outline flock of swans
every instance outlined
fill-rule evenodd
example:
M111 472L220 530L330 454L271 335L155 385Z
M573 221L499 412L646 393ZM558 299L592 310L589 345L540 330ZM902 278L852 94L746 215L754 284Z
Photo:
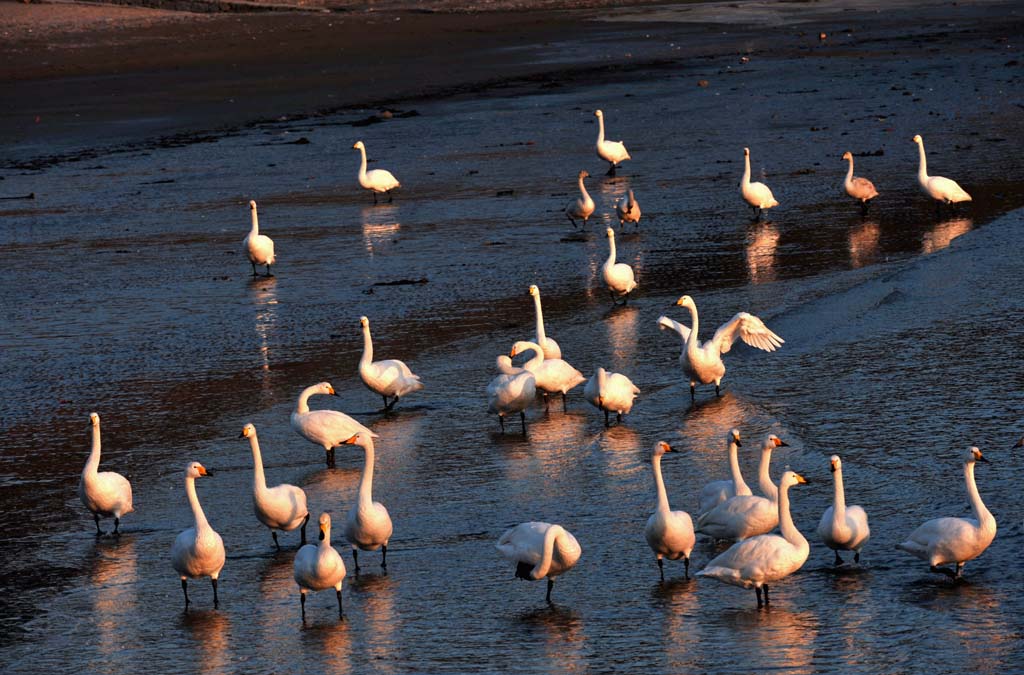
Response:
M807 482L800 474L787 470L776 485L769 474L772 450L788 445L774 434L766 437L761 449L757 496L744 480L739 464L740 432L734 429L726 436L728 477L708 483L701 491L696 515L671 509L662 471L662 458L677 450L659 440L650 456L657 504L643 531L664 580L664 559L683 561L687 579L697 534L736 543L706 563L696 575L755 590L758 607L769 603L769 586L799 570L809 556L809 544L792 520L789 489ZM518 415L526 433L526 411L538 398L561 394L564 410L567 393L585 381L584 398L604 414L606 426L630 412L640 389L625 375L598 367L589 379L565 360L559 344L546 334L539 287L528 287L534 302L536 330L532 339L516 341L495 360L498 373L485 388L489 413L497 415L503 433L506 417ZM327 466L334 466L334 448L353 444L363 449L364 463L358 490L345 521L344 535L352 552L355 571L359 572L358 551L380 551L383 569L394 525L385 506L373 500L376 433L346 414L330 409L310 410L309 399L314 395L338 396L327 381L303 389L290 420L293 431L325 451ZM342 618L342 586L347 572L343 558L331 543L331 516L320 514L318 544L306 543L306 528L311 515L303 489L286 483L268 488L256 427L246 423L240 435L249 441L253 463L253 504L256 520L270 530L274 544L279 550L278 532L302 531L293 566L304 618L307 593L334 588ZM988 462L974 446L963 457L963 472L974 518L936 518L916 528L898 548L927 561L932 570L959 578L965 563L981 554L994 539L997 524L979 496L974 476L975 462ZM723 359L737 340L770 353L785 343L757 317L741 311L717 329L711 340L699 341L699 317L694 299L684 294L675 304L690 311L689 327L664 315L657 319L658 328L675 332L681 340L680 367L694 401L697 386L714 384L717 396L726 371ZM550 602L554 578L574 568L583 553L578 540L560 524L526 521L504 532L496 544L498 551L516 565L516 578L547 581L546 599ZM170 550L171 565L180 577L186 609L189 605L188 579L210 578L217 608L217 580L225 562L224 542L205 517L196 489L195 480L213 473L195 460L185 467L185 490L195 526L180 532ZM80 480L80 499L94 517L98 536L101 518L114 518L114 535L119 533L120 519L133 511L131 484L120 474L100 471L100 417L91 413L92 448ZM820 541L835 552L835 565L844 564L839 551L852 551L855 565L871 534L865 509L846 504L841 459L833 455L829 462L834 481L834 502L822 515L817 530ZM403 361L392 359L375 361L369 319L360 317L364 348L357 372L367 388L382 398L387 413L402 399L425 386ZM628 298L638 285L632 268L616 261L615 230L606 228L610 253L601 275L614 302ZM968 201L972 198L951 179L928 175L923 140L915 135L920 161L918 180L923 190L940 204ZM256 277L258 266L265 266L268 277L275 260L274 241L259 232L256 201L250 201L251 229L243 243ZM758 217L779 204L767 184L750 181L750 150L744 147L744 168L739 192ZM367 171L366 147L361 140L352 147L360 151L359 185L374 195L390 195L401 183L384 169ZM604 113L595 111L599 127L595 150L614 176L619 163L632 159L623 142L605 140ZM853 157L848 151L842 158L850 163L843 189L865 209L878 192L871 181L853 175ZM596 207L583 182L590 174L582 170L577 177L580 196L565 207L566 217L585 226ZM621 226L639 223L641 209L632 190L613 205ZM511 360L520 355L529 355L519 366Z

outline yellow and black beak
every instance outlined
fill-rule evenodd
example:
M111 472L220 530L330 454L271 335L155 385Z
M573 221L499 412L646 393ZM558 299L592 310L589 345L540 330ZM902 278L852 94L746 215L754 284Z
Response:
M830 471L833 473L835 473L837 469L835 462L830 462Z
M321 541L325 540L326 536L325 526L321 525L319 527L319 534L318 539Z
M794 474L794 476L798 484L807 484L810 482L800 474Z
M776 446L779 447L789 447L789 444L784 441L780 439L776 439Z
M356 443L357 435L354 435L346 440L345 440L343 444L354 444Z

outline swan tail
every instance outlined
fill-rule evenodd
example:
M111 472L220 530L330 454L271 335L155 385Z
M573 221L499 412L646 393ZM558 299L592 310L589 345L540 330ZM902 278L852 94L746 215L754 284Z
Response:
M924 559L928 559L930 555L926 548L911 540L907 540L896 545L897 549L902 550L915 556Z
M713 578L726 583L740 586L749 587L751 584L740 577L740 571L730 568L710 565L696 573L696 576L704 576Z

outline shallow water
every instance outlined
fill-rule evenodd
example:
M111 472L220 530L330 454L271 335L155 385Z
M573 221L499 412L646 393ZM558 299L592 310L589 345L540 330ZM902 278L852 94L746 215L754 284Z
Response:
M4 178L5 194L38 193L36 203L7 202L0 214L5 255L2 426L4 661L8 672L60 671L85 663L89 672L324 672L752 672L998 672L1021 663L1021 499L1014 480L1021 374L1015 367L1023 308L1018 260L1024 191L1011 177L1021 138L1019 113L1007 97L1006 45L948 39L932 54L913 41L893 52L850 39L849 50L814 60L797 50L739 65L733 55L662 68L598 88L568 86L510 97L415 103L419 115L357 130L344 124L369 113L271 125L180 148L118 154ZM769 430L792 444L775 455L774 474L791 465L812 481L793 492L794 518L813 546L805 568L774 587L770 611L755 610L753 594L708 580L684 581L680 564L668 563L664 585L641 533L653 499L648 452L658 438L681 448L663 464L672 506L692 511L701 485L725 474L724 435L735 425L753 449ZM238 433L247 421L259 429L269 480L303 486L312 508L342 518L354 499L362 458L339 449L337 469L324 469L322 452L291 432L287 417L301 388L326 378L342 393L328 404L351 413L379 433L375 495L396 522L385 576L364 553L364 574L346 579L344 622L334 620L334 594L313 595L303 626L290 570L297 534L283 534L280 554L250 513L250 451ZM608 429L576 390L566 412L531 410L527 435L500 433L483 400L495 356L532 332L531 282L541 287L549 333L587 376L599 365L628 374L644 392L624 425ZM738 346L728 357L722 398L703 387L693 407L677 370L678 341L654 323L683 292L696 297L706 335L738 310L751 310L788 341L773 355ZM994 462L978 469L979 489L1001 526L995 543L954 586L893 546L925 518L967 512L957 458L974 443ZM193 611L185 613L167 554L176 532L189 525L180 471L193 458L218 471L197 487L206 512L228 548L216 612L206 582L192 582ZM543 584L520 583L492 546L504 528L524 520L558 521L575 534L585 551L578 567L557 581L551 608L543 602ZM104 468L121 471L133 481L137 512L125 517L121 539L95 538L74 489L88 448L88 412L103 416ZM838 570L812 532L831 497L828 456L843 455L848 500L869 510L873 532L860 568ZM428 386L385 417L356 377L362 313L372 320L377 355L407 360ZM612 201L633 187L644 213L639 231L619 235L619 254L638 271L642 292L625 307L612 309L599 280ZM916 191L914 132L925 136L932 172L956 176L975 197L970 207L940 218ZM405 185L392 204L374 205L353 187L359 138ZM277 277L250 281L240 242L248 229L248 199L259 201L262 231L277 242ZM743 145L782 205L765 223L751 223L737 195ZM884 154L857 158L883 194L866 219L839 192L846 149ZM611 138L624 138L634 158L612 181L592 153L595 106L603 107ZM599 210L581 236L560 214L583 167ZM716 552L701 542L693 554L695 571ZM945 83L947 77L974 85L972 97Z

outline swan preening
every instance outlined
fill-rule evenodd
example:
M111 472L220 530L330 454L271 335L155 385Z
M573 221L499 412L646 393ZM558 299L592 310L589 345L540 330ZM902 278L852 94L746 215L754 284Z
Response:
M618 164L631 158L622 141L611 141L605 140L605 133L603 117L603 112L597 109L594 113L598 120L599 130L595 146L598 157L609 163L608 176L614 176Z
M628 190L628 197L617 199L615 203L615 210L620 222L620 228L622 228L625 222L632 222L637 230L641 215L641 211L632 189Z
M251 228L249 234L245 237L243 244L252 266L252 276L257 277L256 265L265 265L267 269L265 277L272 276L270 268L275 262L274 243L270 238L259 233L257 206L255 201L251 200L249 204L251 213Z
M544 322L539 287L532 284L529 288L529 294L533 297L535 306L536 330L536 343L542 347L544 358L562 358L561 349L555 340L546 335Z
M701 344L698 339L699 319L695 304L691 296L682 296L673 304L689 309L691 316L691 328L663 316L658 318L659 328L674 330L683 341L683 349L679 358L684 375L690 382L691 400L695 400L695 387L697 383L708 384L715 382L716 395L720 395L720 383L726 371L721 357L731 349L737 338L751 346L770 352L781 346L785 341L766 327L761 319L745 312L738 313L731 320L719 327L712 339Z
M195 486L195 478L214 475L212 471L206 469L201 463L193 461L185 467L185 487L195 526L181 532L174 541L171 550L171 562L174 569L179 573L187 610L190 603L186 580L204 577L211 577L214 597L214 609L219 605L217 580L225 562L225 550L221 536L209 525L198 499Z
M359 573L358 550L370 551L382 550L381 567L386 569L387 546L393 531L393 526L389 513L382 503L373 501L372 491L375 457L374 443L371 434L360 432L347 439L345 443L358 445L364 449L364 466L358 490L357 501L347 515L345 531L345 536L352 548L355 572Z
M523 434L526 433L525 411L536 398L536 383L534 374L522 368L513 366L510 357L504 354L497 357L497 368L502 372L490 382L487 388L488 412L498 415L502 433L505 427L504 418L508 415L517 413L521 416Z
M625 304L628 299L628 294L638 287L632 268L628 264L616 262L616 255L615 234L613 228L607 227L606 232L609 243L609 256L602 268L602 276L614 303L621 298Z
M98 472L101 453L100 416L96 413L90 413L92 443L90 454L82 472L79 487L79 496L84 506L93 514L98 536L103 534L99 524L100 518L114 517L114 535L118 535L120 518L133 511L132 489L128 480L123 476L115 472Z
M338 395L328 382L322 382L306 388L300 393L295 411L291 415L291 426L299 434L311 442L325 448L327 466L334 466L334 448L343 444L356 433L364 432L373 437L377 437L373 432L344 413L332 410L309 410L308 399L314 395Z
M260 446L254 425L250 423L243 427L240 437L249 439L254 464L253 487L253 504L256 517L264 525L270 528L275 546L280 549L276 530L291 531L301 527L301 546L306 544L306 527L309 517L306 496L301 488L286 483L272 487L267 486Z
M578 175L578 186L581 196L569 202L565 209L565 213L575 228L576 225L576 218L582 219L584 227L589 218L593 213L595 209L595 205L584 184L584 178L589 177L589 173L583 169Z
M707 576L728 584L755 589L758 607L770 604L768 585L788 576L802 567L809 554L809 544L793 523L790 512L789 487L807 482L802 476L787 470L780 479L778 499L778 518L781 535L763 534L738 542L709 562L705 568L699 572L697 576Z
M617 373L608 373L603 367L599 367L593 376L587 380L584 390L585 399L600 410L604 411L605 419L605 427L609 426L609 415L614 412L617 417L617 422L621 423L623 414L627 414L631 411L636 396L641 392L627 376Z
M913 140L919 147L919 160L918 181L923 191L939 204L946 204L963 202L972 200L971 196L958 185L954 180L939 176L928 176L927 171L927 164L923 140L920 135L914 135Z
M834 494L833 505L827 508L820 521L817 532L822 541L835 552L835 566L841 565L843 561L839 554L840 549L854 551L854 562L859 562L860 551L870 537L870 532L867 515L863 508L855 505L846 506L841 459L833 454L830 459L830 467L834 480Z
M535 343L527 341L520 341L513 344L510 354L510 358L527 351L533 351L534 355L523 364L523 368L534 375L536 389L544 393L546 407L548 402L548 395L561 393L563 402L563 410L566 410L566 395L568 391L585 381L585 376L565 361L561 359L545 359L541 348Z
M359 363L359 375L364 384L372 391L383 397L385 411L390 411L402 396L422 389L423 385L417 375L413 374L407 365L399 360L373 361L373 348L368 317L362 316L360 322L362 328L364 343L363 353ZM389 404L388 397L394 398Z
M377 193L384 193L388 194L388 201L392 202L391 190L401 187L400 182L389 171L382 169L366 170L367 164L367 157L364 142L358 141L353 145L353 149L358 149L361 154L361 161L358 176L358 180L361 187L372 192L375 205L377 201Z
M525 522L507 530L498 540L496 547L503 556L516 564L515 577L524 580L536 580L547 578L547 587L546 600L550 604L554 578L571 569L579 560L582 550L575 537L561 526L542 522Z
M842 159L849 161L849 167L844 182L844 189L849 196L860 201L862 209L862 213L866 214L868 207L868 202L879 195L873 183L868 179L861 177L856 177L853 175L854 167L854 162L852 153L848 151L843 154Z
M755 219L761 219L762 211L779 205L768 186L760 182L750 182L750 169L749 148L744 148L744 171L740 186L742 197L755 210Z
M741 437L739 429L731 429L727 436L727 456L731 479L724 480L716 480L705 485L700 492L698 516L704 515L721 503L737 495L751 495L752 492L744 480L738 464L738 448L742 446Z
M695 543L694 529L690 515L683 511L671 511L661 471L661 461L664 454L677 451L667 443L660 441L655 445L651 460L657 498L656 511L649 517L644 530L645 537L656 557L661 577L664 581L663 558L671 560L684 559L684 576L688 578L690 555Z
M296 554L293 564L293 576L300 590L300 599L303 621L305 617L306 594L310 591L319 591L334 587L336 591L339 619L343 617L342 604L342 586L346 573L346 568L342 557L330 543L331 527L331 519L329 513L322 513L319 518L319 544L303 545Z
M896 544L898 548L928 562L931 570L955 578L960 578L965 563L981 555L993 541L997 530L996 521L983 502L976 486L974 471L976 462L990 463L977 447L969 447L963 458L963 473L973 518L943 517L926 521L911 533L906 541ZM955 571L938 566L946 564L955 564Z

